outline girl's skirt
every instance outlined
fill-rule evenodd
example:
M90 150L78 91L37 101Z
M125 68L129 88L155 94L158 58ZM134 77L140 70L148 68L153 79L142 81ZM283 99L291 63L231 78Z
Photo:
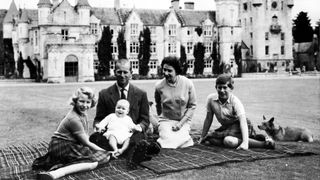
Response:
M92 150L88 147L78 143L61 139L56 138L52 138L48 148L47 154L43 156L38 158L33 162L32 167L35 170L39 169L46 170L53 170L65 166L72 164L86 162L98 162L99 164L108 162L110 158L110 153L108 152L98 151Z

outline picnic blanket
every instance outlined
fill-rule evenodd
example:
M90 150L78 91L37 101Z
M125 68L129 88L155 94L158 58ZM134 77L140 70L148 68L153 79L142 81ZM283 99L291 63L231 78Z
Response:
M320 143L302 143L292 142L290 143L277 143L277 147L275 150L261 149L251 149L247 151L230 149L219 147L212 147L201 145L180 149L162 149L160 153L154 156L151 161L144 162L134 170L130 170L126 167L126 163L124 159L113 160L110 162L101 166L94 170L86 172L78 173L72 175L66 176L62 179L96 180L109 179L149 179L166 173L217 165L233 162L253 161L255 160L307 155L320 155ZM20 145L10 146L0 149L0 179L36 179L36 171L31 170L31 164L35 158L45 154L47 152L48 142L42 141L34 143L27 143Z

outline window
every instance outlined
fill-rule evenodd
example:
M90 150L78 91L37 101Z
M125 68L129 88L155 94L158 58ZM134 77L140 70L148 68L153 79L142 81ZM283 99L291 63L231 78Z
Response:
M148 65L150 69L157 69L157 61L149 61L149 64Z
M231 27L231 35L233 35L233 31L234 33L233 28L233 27Z
M93 63L93 67L96 74L98 71L99 61L98 60L94 60Z
M62 29L61 31L62 39L64 40L68 40L68 30L66 29Z
M253 19L254 18L250 17L250 22L251 26L253 23Z
M95 43L94 47L95 49L96 54L98 51L98 43Z
M130 45L130 53L134 54L138 54L139 52L139 43L137 42L131 42Z
M269 33L267 31L265 34L265 40L269 40Z
M176 36L176 25L169 25L169 31L168 32L169 36Z
M211 53L212 51L212 42L206 42L204 43L205 49L205 53Z
M135 70L133 69L138 69L139 67L139 61L137 60L133 60L131 61L130 61L132 69Z
M193 28L190 28L190 26L187 30L187 36L191 36L193 31Z
M265 55L269 55L269 46L265 46Z
M138 24L132 24L130 25L131 29L131 35L138 35Z
M194 60L188 60L188 67L189 69L193 69L194 67Z
M253 47L254 46L250 45L251 55L253 55Z
M150 31L150 33L152 36L156 35L156 27L152 26L153 27L149 27Z
M38 32L36 29L34 32L34 45L37 46L38 44Z
M285 33L281 33L281 40L285 40Z
M174 42L170 42L168 45L168 50L169 54L175 54L176 52L176 43Z
M115 61L110 61L109 64L110 66L110 70L114 70L115 68Z
M156 50L157 50L156 46L156 42L151 42L150 49L150 53L152 54L156 54Z
M90 23L90 30L91 34L97 35L98 31L98 27L97 29L98 25L97 23Z
M205 25L204 28L204 36L212 36L212 26L210 25Z
M282 44L281 49L281 55L284 55L285 53L285 48Z
M212 68L212 60L208 59L206 60L205 60L204 64L204 68Z
M113 36L114 34L114 29L110 28L110 32Z
M117 54L118 52L118 50L117 43L111 43L112 50L112 54Z
M250 37L252 40L253 36L253 33L251 31L250 33Z
M248 7L247 8L247 3L243 3L243 10L246 11Z
M187 42L187 54L191 54L193 50L193 43L191 42Z

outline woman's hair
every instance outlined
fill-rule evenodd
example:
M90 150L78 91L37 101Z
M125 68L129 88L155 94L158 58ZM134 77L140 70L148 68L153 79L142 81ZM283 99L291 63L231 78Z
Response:
M227 84L227 86L231 89L235 88L234 87L234 82L232 76L229 74L221 74L217 77L216 82L216 86L218 85L222 85Z
M174 56L167 56L169 57L165 57L162 62L161 65L162 70L165 63L166 64L173 67L174 68L177 75L180 75L182 72L180 62L178 58Z
M97 100L94 92L93 89L92 89L88 87L81 87L79 88L75 91L71 97L71 100L70 105L73 105L74 106L79 98L81 94L87 95L88 97L88 99L90 99L92 103L91 104L91 108L95 106L97 102Z

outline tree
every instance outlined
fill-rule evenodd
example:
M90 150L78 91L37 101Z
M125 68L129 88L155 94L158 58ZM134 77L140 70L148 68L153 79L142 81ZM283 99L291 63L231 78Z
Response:
M143 76L145 76L148 74L149 70L149 63L151 55L150 51L151 41L150 33L150 29L148 27L143 30L143 34L141 31L140 36L140 47L138 59L139 59L139 74Z
M109 25L108 27L104 27L102 34L102 36L98 44L98 55L99 63L98 74L103 76L104 75L110 75L110 62L112 59L112 45L111 47L112 36Z
M313 38L313 29L310 24L310 20L308 16L307 12L303 12L301 11L298 15L296 19L294 19L293 36L296 43L308 42L312 42Z
M22 56L22 54L20 51L18 60L17 65L17 69L19 74L18 75L19 78L23 78L24 63Z
M123 29L121 29L118 34L117 40L118 48L118 59L124 59L128 58L126 56L126 43L124 35L125 34L125 30Z
M180 51L180 62L182 70L182 75L186 75L186 74L188 67L187 58L185 50L185 48L182 44L181 46Z
M240 43L235 43L234 48L234 53L235 63L237 64L238 70L238 76L241 77L242 69L242 62L241 47Z
M204 45L200 42L199 42L194 46L194 50L193 55L195 59L194 66L194 74L199 75L199 74L203 74L204 66L204 59L205 49Z
M36 79L37 77L36 67L31 60L30 56L28 56L26 61L25 62L28 68L29 68L30 76L31 79Z
M212 70L213 74L221 74L223 70L222 63L221 64L218 52L218 44L215 40L213 43L213 47L211 55L211 57L213 61L213 68Z
M6 38L7 39L3 39L4 53L4 74L6 77L10 77L10 76L15 74L15 65L14 54L13 50L12 39Z

